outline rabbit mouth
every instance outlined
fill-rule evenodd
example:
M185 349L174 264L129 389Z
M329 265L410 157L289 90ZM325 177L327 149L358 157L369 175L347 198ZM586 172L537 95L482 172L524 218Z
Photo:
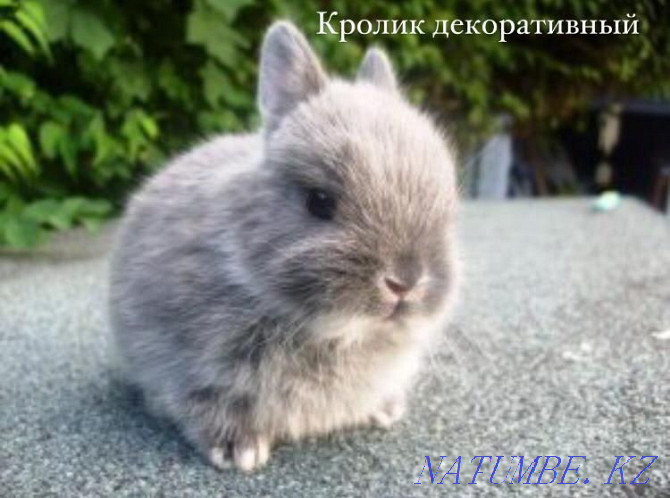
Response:
M408 301L402 300L397 300L399 301L389 303L384 306L383 313L383 319L387 321L396 321L405 317L411 314L411 309L412 307Z

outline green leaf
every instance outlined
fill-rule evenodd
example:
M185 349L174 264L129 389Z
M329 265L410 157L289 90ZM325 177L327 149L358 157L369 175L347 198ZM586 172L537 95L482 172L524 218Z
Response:
M39 137L40 147L45 156L50 159L54 159L57 155L59 151L59 145L61 141L66 140L66 131L64 127L58 123L51 121L47 121L40 126Z
M12 147L8 144L0 141L0 171L5 174L6 177L14 181L18 181L20 176L24 176L24 172L23 163L20 157Z
M60 203L54 199L45 199L36 201L27 205L22 214L27 218L39 223L43 223L48 222L52 215L60 209Z
M38 26L41 32L45 32L47 28L46 20L44 11L41 5L37 1L29 0L24 0L21 5L21 9L29 16L33 19Z
M18 25L11 21L0 22L0 31L4 31L10 38L26 52L31 55L35 55L35 48L33 43L30 39Z
M48 41L42 27L36 20L24 11L20 10L16 14L16 18L25 30L32 35L32 36L37 42L43 52L51 59L51 54Z
M74 43L90 51L96 59L101 60L110 49L114 46L115 42L113 34L101 17L91 11L86 10L79 8L75 8L71 13L70 35Z
M22 100L27 100L32 98L36 92L36 87L35 82L22 73L10 71L3 71L0 74L0 86L6 89L17 96Z
M148 138L153 139L157 138L159 131L158 125L154 119L147 115L140 116L140 124L142 129Z
M214 61L209 61L199 72L203 82L203 87L205 98L212 107L216 107L223 101L227 105L246 110L253 105L253 99L249 92L240 90L234 87L227 75Z
M77 214L78 216L91 218L96 217L101 218L106 216L112 212L112 206L109 201L102 199L87 199L83 198L79 204Z
M169 98L184 103L189 102L189 97L190 87L177 72L172 62L168 60L163 60L158 68L157 81L159 86Z
M65 200L63 204L63 210L70 214L72 218L85 217L104 217L112 211L112 206L109 201L102 199L90 199L82 197L73 197Z
M23 249L27 249L35 247L39 243L40 235L40 227L36 222L15 216L10 216L5 219L3 228L5 240L14 248Z
M93 165L97 166L103 163L116 152L116 142L107 132L105 121L103 114L100 111L89 123L84 136L86 143L94 149L95 153L93 160Z
M0 202L5 200L9 198L12 194L12 190L10 189L9 185L2 183L0 183Z
M156 122L141 109L133 109L126 114L121 130L121 134L126 138L128 150L131 158L138 159L140 152L146 149L152 139L156 138L159 132Z
M114 57L110 60L108 68L114 85L119 92L128 102L132 102L133 98L144 102L150 97L152 86L152 78L147 69L143 61L131 59L127 60Z
M84 202L84 197L72 197L65 200L62 207L63 211L69 214L70 217L73 218L78 214L81 207Z
M47 31L47 35L51 41L58 41L67 37L69 31L71 4L66 0L42 0L41 5L45 11Z
M59 104L63 105L64 110L71 114L75 114L84 117L89 117L95 110L85 102L79 98L75 96L71 95L64 95L58 99Z
M51 226L59 230L65 230L71 228L73 224L73 219L71 213L64 209L61 204L48 218L47 223Z
M189 15L187 21L187 42L202 45L209 54L226 66L234 69L241 56L240 50L248 45L246 39L230 27L229 20L222 14L208 5L204 0L196 0L194 9Z
M253 0L205 0L206 3L213 9L220 13L229 21L234 20L239 10L245 6L253 4Z
M30 140L23 126L17 123L12 123L7 129L7 142L17 153L20 157L24 166L34 173L38 173L38 167L34 157Z
M531 115L531 111L526 102L520 97L515 95L510 92L503 92L500 98L500 104L504 107L510 110L514 115L523 119L527 119Z
M230 84L228 77L211 59L200 71L199 73L203 81L203 86L205 98L211 106L216 106L218 102L224 95Z
M5 205L5 212L14 215L19 215L23 210L25 206L25 202L17 194L12 194L8 199Z
M61 158L62 158L66 168L66 170L72 178L77 178L77 151L76 144L72 140L64 139L58 142L58 148Z

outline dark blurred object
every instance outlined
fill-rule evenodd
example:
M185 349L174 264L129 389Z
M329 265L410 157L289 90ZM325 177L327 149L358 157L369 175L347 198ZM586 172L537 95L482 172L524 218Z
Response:
M464 181L467 185L466 192L474 198L494 199L557 195L576 195L584 192L584 188L580 183L567 150L560 141L544 139L537 137L513 137L510 133L503 130L490 138L465 162Z
M513 181L510 197L520 197L527 193L529 189L535 196L562 195L574 195L582 193L583 189L580 185L569 155L564 145L559 140L539 137L520 137L515 140L515 163L513 167ZM519 185L515 181L519 179Z
M653 205L660 210L664 210L670 216L670 159L667 159L659 166L654 183L652 202Z
M670 165L670 103L639 100L616 102L604 100L595 103L588 115L586 129L581 132L566 130L563 134L563 142L569 151L580 178L590 193L596 193L613 189L627 195L633 195L645 200L659 209L667 209L668 169Z

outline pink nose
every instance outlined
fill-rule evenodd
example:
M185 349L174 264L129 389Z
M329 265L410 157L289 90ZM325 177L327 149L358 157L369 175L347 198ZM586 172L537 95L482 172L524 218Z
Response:
M386 277L384 280L387 287L396 295L400 298L404 297L411 289L412 285L398 280L394 278Z

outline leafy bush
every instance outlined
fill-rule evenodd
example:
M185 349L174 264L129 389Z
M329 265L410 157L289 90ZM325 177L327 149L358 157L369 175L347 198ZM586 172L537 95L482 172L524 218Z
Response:
M622 8L618 2L573 0L483 1L420 0L398 3L381 0L361 2L306 0L153 0L147 3L127 0L0 0L0 161L0 244L29 248L44 240L49 231L81 224L92 229L120 208L128 192L165 160L168 155L215 132L247 129L258 124L254 100L258 46L265 28L276 17L290 17L301 26L333 69L352 74L366 46L375 41L387 46L414 100L433 110L439 116L459 119L458 133L465 144L488 132L500 111L514 115L517 133L547 135L597 95L670 95L668 45L663 18L666 0L637 0ZM348 43L339 43L336 35L317 36L319 10L338 11L341 19L426 19L426 32L434 19L623 19L626 13L636 13L641 25L641 35L597 36L511 36L508 43L498 43L498 35L436 37L403 35L374 37L352 36Z

